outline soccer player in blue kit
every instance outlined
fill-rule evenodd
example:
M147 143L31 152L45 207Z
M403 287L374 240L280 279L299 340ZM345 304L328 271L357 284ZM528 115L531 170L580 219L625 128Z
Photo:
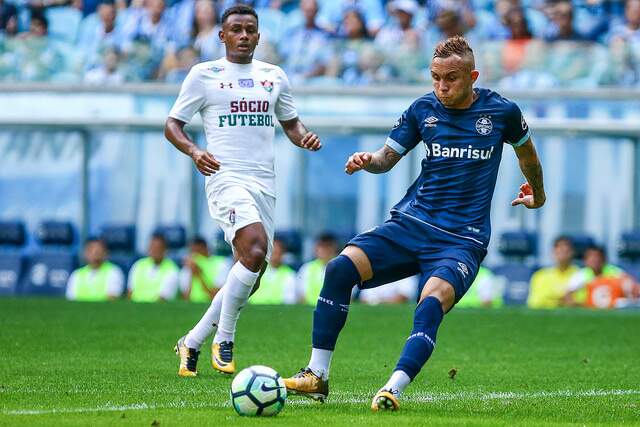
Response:
M490 208L504 142L513 147L526 180L511 204L533 209L540 208L545 202L542 169L526 123L518 106L491 90L472 87L479 74L475 67L473 52L464 38L457 36L443 41L436 47L431 65L434 91L419 98L404 112L393 128L384 146L374 153L358 152L349 158L345 168L347 175L362 170L372 173L386 173L408 152L422 141L426 149L421 172L404 197L391 211L391 218L381 225L352 239L341 253L327 265L324 282L313 316L312 352L309 364L296 375L284 380L288 391L322 401L327 398L329 367L338 336L346 321L353 286L371 288L417 274L421 274L419 299L414 315L413 327L390 379L374 396L371 406L372 410L398 410L400 395L419 372L435 348L437 330L444 316L469 289L485 256L490 236Z

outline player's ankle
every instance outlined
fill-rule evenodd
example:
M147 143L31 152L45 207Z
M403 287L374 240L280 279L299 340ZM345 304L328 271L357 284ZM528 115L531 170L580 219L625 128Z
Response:
M324 381L327 381L329 377L329 373L328 370L316 368L313 368L309 366L306 368L308 369L316 376Z

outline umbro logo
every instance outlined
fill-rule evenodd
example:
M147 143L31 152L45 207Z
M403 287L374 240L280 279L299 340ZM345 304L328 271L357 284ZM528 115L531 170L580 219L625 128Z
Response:
M437 118L433 116L428 116L424 121L426 127L436 127L437 121L438 123L438 118Z

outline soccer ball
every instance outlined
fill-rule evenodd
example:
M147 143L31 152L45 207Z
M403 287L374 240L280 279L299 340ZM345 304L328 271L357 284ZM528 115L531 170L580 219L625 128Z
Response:
M284 406L287 394L284 382L278 373L271 368L264 366L256 365L245 369L236 375L231 385L231 398L232 404L238 414L242 416L274 416L278 414Z

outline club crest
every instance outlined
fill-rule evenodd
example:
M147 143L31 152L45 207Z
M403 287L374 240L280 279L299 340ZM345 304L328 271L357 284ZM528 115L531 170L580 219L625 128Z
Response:
M272 92L273 88L273 84L274 85L272 81L265 80L260 82L263 88L268 92Z
M490 134L493 129L493 125L489 117L480 117L476 122L475 127L477 132L482 135L486 135Z

